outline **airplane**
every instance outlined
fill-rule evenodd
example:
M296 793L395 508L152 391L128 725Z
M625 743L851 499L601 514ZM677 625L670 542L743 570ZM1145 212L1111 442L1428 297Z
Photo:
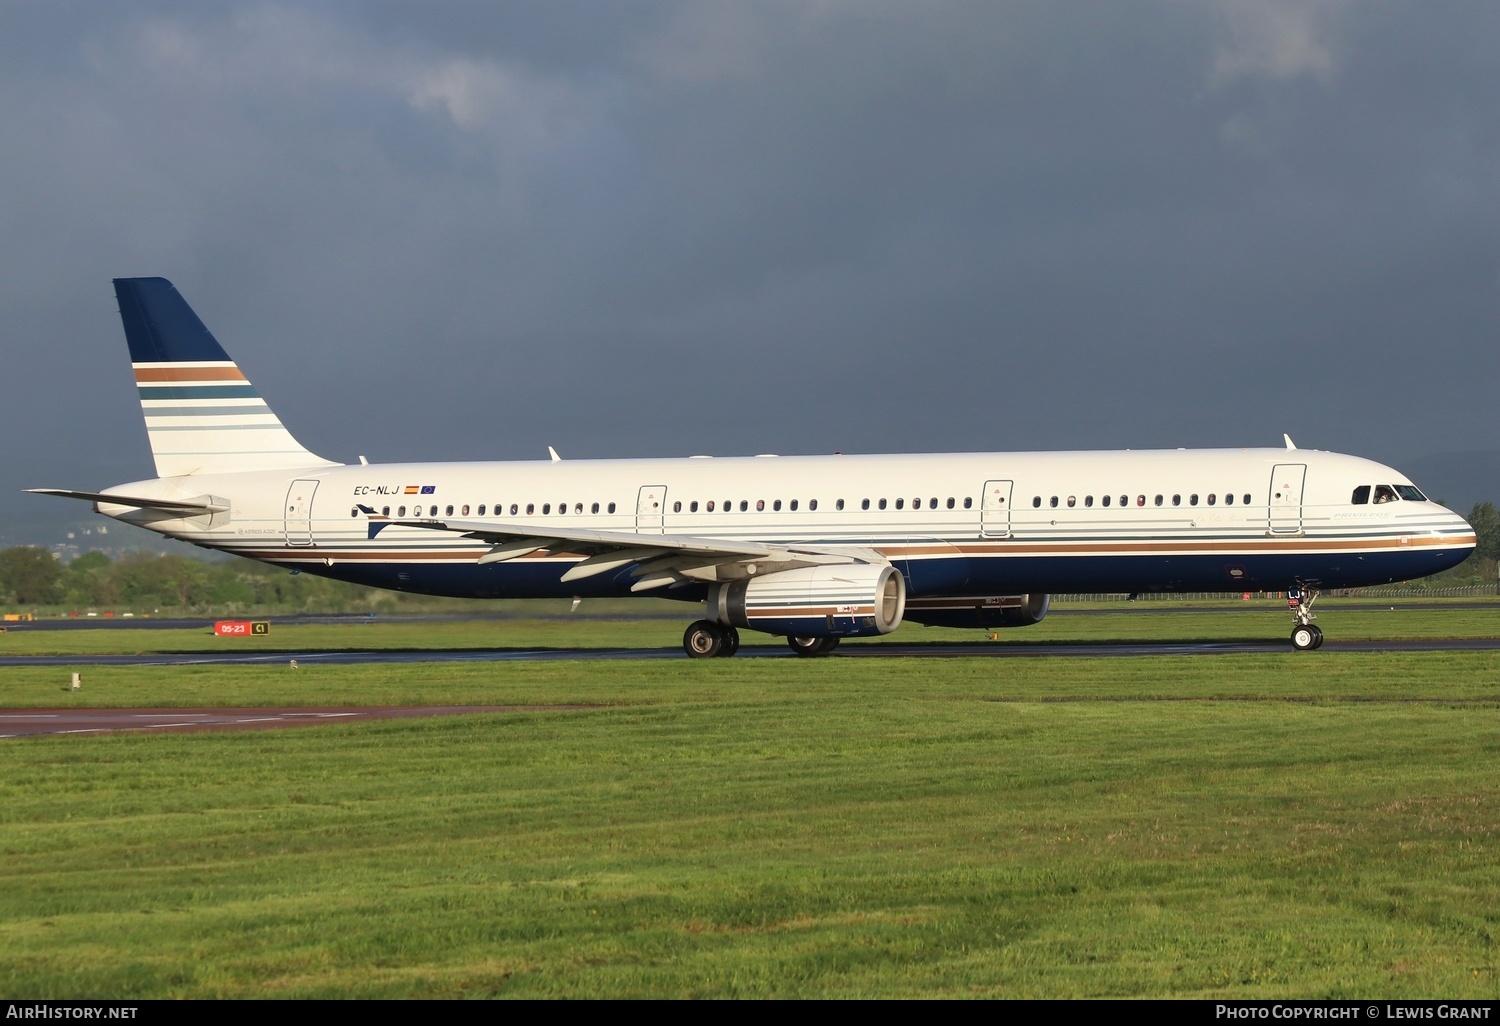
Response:
M1286 591L1293 614L1292 647L1307 651L1323 644L1311 607L1321 591L1416 579L1455 566L1475 549L1476 535L1467 521L1429 499L1399 471L1359 457L1298 448L1284 435L1285 448L582 460L491 462L345 465L317 456L295 439L172 284L163 278L121 278L114 285L158 477L94 492L49 488L29 491L93 502L96 512L179 540L300 571L402 592L476 598L550 598L655 595L701 604L703 612L684 632L683 649L690 658L733 656L745 629L783 637L799 656L826 655L844 638L884 635L904 623L994 629L1035 625L1047 615L1052 593Z

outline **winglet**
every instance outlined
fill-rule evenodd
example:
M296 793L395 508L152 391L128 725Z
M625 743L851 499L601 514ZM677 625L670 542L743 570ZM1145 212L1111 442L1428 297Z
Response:
M1285 446L1288 450L1296 450L1296 446L1288 434L1284 433L1283 438L1284 438Z
M553 447L549 445L548 450L550 457L552 463L560 462L563 460Z

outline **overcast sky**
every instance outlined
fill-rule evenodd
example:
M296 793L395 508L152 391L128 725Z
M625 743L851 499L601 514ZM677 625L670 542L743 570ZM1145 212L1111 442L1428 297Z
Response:
M0 2L0 481L8 497L30 486L102 487L153 473L109 279L161 275L173 281L304 445L332 459L421 460L564 457L1269 445L1281 439L1390 461L1500 443L1500 3L1174 0L1170 2L810 2L127 3Z

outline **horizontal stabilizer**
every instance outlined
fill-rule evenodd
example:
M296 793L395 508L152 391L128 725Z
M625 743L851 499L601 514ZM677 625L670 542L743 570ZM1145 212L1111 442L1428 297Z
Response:
M71 490L42 488L38 489L26 489L28 493L50 495L100 503L197 515L227 512L231 507L225 503L194 499L186 500L174 500L139 497Z

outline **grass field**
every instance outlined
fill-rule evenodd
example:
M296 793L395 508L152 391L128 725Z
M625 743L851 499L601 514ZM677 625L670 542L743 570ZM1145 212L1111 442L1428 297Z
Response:
M208 629L156 629L146 628L45 631L14 624L0 636L0 655L46 655L226 651L326 651L364 649L492 649L672 648L680 646L684 627L699 614L700 607L684 603L677 619L624 620L577 618L470 620L405 622L392 620L330 624L284 624L272 619L271 634L261 637L218 638ZM1130 608L1059 608L1037 626L999 631L996 641L986 642L984 631L906 626L885 637L846 641L846 645L970 642L1022 646L1063 642L1198 641L1286 640L1293 620L1284 603L1264 601L1251 605L1165 607L1161 601ZM1500 603L1408 602L1393 606L1354 600L1324 600L1316 607L1329 640L1376 640L1388 638L1479 638L1500 635ZM743 644L786 648L781 639L743 631Z
M0 669L0 706L88 704L581 704L592 708L246 733L31 738L0 742L0 991L6 996L1155 996L1496 998L1500 988L1500 768L1500 655L1489 653L1336 653L1109 659L863 659L257 667L92 668L78 697L62 694L56 669ZM1349 611L1324 616L1331 637L1424 635L1422 631L1500 632L1500 611L1450 611L1430 622ZM1063 629L1138 636L1156 616L1103 624L1114 617L1057 617ZM1217 617L1218 637L1263 636L1256 612ZM647 624L627 627L646 644L675 644L680 624Z

